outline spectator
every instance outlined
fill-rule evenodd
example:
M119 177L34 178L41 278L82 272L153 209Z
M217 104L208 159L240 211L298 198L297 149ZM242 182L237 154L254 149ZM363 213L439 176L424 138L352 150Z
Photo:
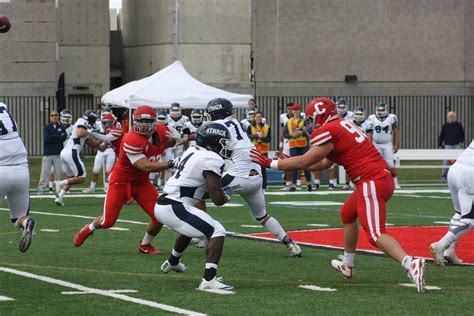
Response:
M301 106L298 104L293 104L292 108L293 112L293 117L289 119L286 125L285 133L285 137L289 140L290 155L291 157L303 155L309 150L309 146L308 137L304 130L304 119L301 113ZM290 187L290 191L296 191L297 181L299 170L294 169L296 170L292 170L292 184ZM312 191L311 180L311 174L309 170L304 170L305 175L307 187L307 191Z
M261 112L256 112L253 120L250 126L248 127L247 132L252 143L255 144L256 150L263 154L263 155L267 156L270 148L271 137L270 126L263 122L263 116ZM267 182L266 169L262 166L263 188L265 191L267 187Z
M239 122L243 125L242 126L244 131L247 131L251 125L252 124L254 123L255 117L256 109L249 109L247 113L247 117Z
M438 140L438 145L439 149L460 149L463 142L465 138L465 134L464 129L461 123L457 121L457 115L454 111L447 112L447 122L443 124ZM447 180L447 176L449 165L449 161L443 161L442 179L445 183Z
M289 148L288 144L288 140L285 136L285 131L287 130L286 125L289 119L293 117L293 112L292 107L294 103L290 102L286 104L286 113L280 114L280 127L281 125L279 136L279 151L280 151L289 156L290 156ZM284 173L285 187L282 188L282 190L289 190L291 183L291 171L285 171Z
M61 166L60 153L63 148L63 143L67 137L66 131L63 125L59 123L59 113L56 111L52 111L49 118L50 122L43 128L44 145L42 163L42 169L40 179L38 186L38 195L44 194L45 189L48 184L48 178L52 165L54 169L54 180L58 183L61 179Z

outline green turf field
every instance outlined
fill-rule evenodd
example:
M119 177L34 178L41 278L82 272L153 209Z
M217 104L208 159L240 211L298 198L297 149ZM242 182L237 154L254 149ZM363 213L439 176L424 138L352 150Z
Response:
M442 288L419 295L414 288L408 288L398 285L409 281L400 265L389 258L361 255L356 256L354 279L345 280L328 265L340 252L303 247L303 257L297 258L289 257L287 248L280 244L227 237L218 273L226 282L235 285L235 295L220 295L196 291L203 271L205 260L203 249L189 247L182 259L189 269L181 274L160 274L160 265L166 258L173 244L175 233L165 228L153 243L167 255L147 256L138 254L138 243L143 236L148 218L136 204L124 207L120 219L139 223L118 222L115 226L126 230L100 230L80 248L73 248L72 239L75 232L87 223L94 217L101 213L103 198L65 196L66 207L56 207L51 196L31 199L31 211L37 222L37 233L28 253L19 253L18 248L19 231L11 227L5 203L1 206L0 239L0 315L30 315L111 314L124 315L165 314L167 308L181 308L187 311L213 315L306 314L415 314L472 314L471 304L474 287L474 267L439 267L429 264L426 273L427 284ZM448 193L418 193L414 194L396 194L389 203L387 222L397 225L433 225L434 221L447 221L451 216L452 205ZM327 224L331 227L340 227L338 206L276 206L268 203L268 212L278 218L287 231L307 229L311 223ZM223 224L228 231L242 233L263 232L263 228L245 227L241 225L256 225L245 206L209 208L209 213ZM348 194L310 195L286 195L282 196L267 195L267 202L318 200L344 202ZM331 292L320 292L299 288L298 285L315 285L338 290ZM32 183L36 186L38 172L36 163L32 163ZM110 290L133 290L137 292L114 294ZM243 204L241 197L233 197L231 203ZM70 294L95 290L94 294ZM4 268L13 269L22 275L14 274ZM15 299L10 301L2 301L1 296ZM281 192L276 187L270 192ZM443 185L435 188L442 189L448 188Z

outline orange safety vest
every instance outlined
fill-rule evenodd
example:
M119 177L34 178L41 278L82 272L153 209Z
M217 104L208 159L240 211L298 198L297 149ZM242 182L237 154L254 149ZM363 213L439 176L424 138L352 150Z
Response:
M268 153L270 148L270 143L258 142L257 139L253 139L251 143L255 144L256 150L263 154ZM250 125L251 129L251 134L253 135L259 133L257 132L262 132L265 138L267 137L269 130L269 126L268 124L264 124L262 128L256 126Z
M302 147L306 147L308 144L306 136L304 134L296 137L290 137L289 142L289 148ZM304 126L304 120L300 117L297 121L293 116L288 122L287 124L289 133L291 134L291 132L297 129L302 131Z

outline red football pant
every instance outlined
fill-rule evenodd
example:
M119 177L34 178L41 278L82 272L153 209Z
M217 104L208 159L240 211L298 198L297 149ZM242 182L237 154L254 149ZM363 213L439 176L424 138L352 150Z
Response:
M374 245L377 240L382 234L386 233L385 227L386 217L386 204L393 194L394 189L393 178L391 174L387 172L387 175L381 178L364 182L359 182L356 189L345 202L340 211L340 215L341 219L344 224L354 223L359 218L360 222L366 233L369 242Z
M120 179L112 173L110 177L109 187L105 199L103 213L103 217L101 223L101 228L108 228L114 225L118 218L122 208L132 196L140 206L150 217L153 223L158 223L154 215L154 208L158 197L158 193L149 180L145 179L144 181L131 183Z

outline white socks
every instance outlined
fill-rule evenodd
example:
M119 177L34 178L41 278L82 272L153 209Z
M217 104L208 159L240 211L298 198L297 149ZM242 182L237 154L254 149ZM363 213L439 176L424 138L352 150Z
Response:
M151 235L146 232L143 239L142 240L142 244L150 244L156 236Z
M263 226L274 236L277 238L279 239L277 240L283 241L283 238L287 235L286 233L278 221L274 218L269 216L270 217Z
M335 185L333 186L337 186L337 179L335 178L333 179L329 179L329 183Z
M68 180L67 179L65 180L60 181L60 186L62 187L66 185L68 185Z
M89 228L91 231L95 231L96 229L93 224L92 222L90 225L89 223Z
M353 265L353 264L355 253L349 253L345 251L344 250L343 260L342 258L342 263L347 267L352 267Z
M412 257L407 255L408 256L405 256L401 263L402 266L407 270L409 270L409 268L413 258Z
M62 199L66 193L67 192L63 189L61 189L61 190L58 195L59 195L59 198Z
M320 185L320 179L315 179L314 182L315 185Z
M92 182L91 180L90 187L91 189L95 189L96 187L96 182Z

